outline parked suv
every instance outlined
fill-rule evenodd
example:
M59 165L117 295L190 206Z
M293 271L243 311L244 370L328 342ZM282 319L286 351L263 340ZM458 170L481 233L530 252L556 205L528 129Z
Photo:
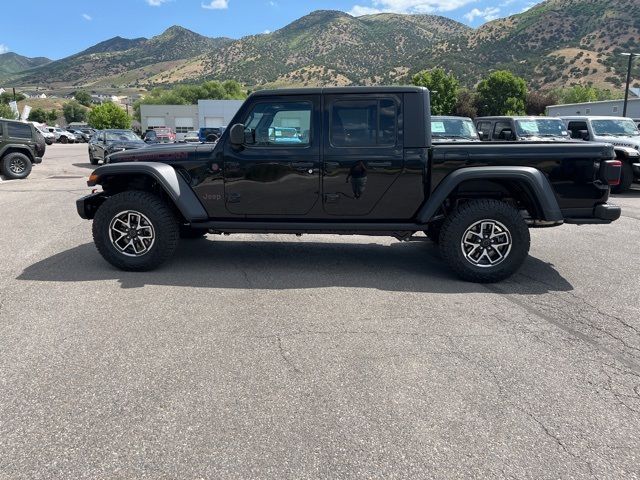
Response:
M204 127L200 128L198 134L200 142L206 143L204 142L212 143L217 141L222 135L224 133L225 127Z
M618 158L623 164L620 184L612 189L613 193L622 193L629 189L634 180L640 180L640 132L635 122L631 118L611 117L602 117L573 116L569 117L562 117L572 138L585 141L604 142L612 144Z
M245 102L217 143L155 146L111 154L108 164L93 171L87 185L102 188L76 202L80 217L93 220L93 237L99 252L113 265L124 270L141 271L156 268L173 254L180 238L193 238L207 234L256 233L322 233L391 236L403 241L414 240L414 233L427 231L439 247L444 261L463 279L478 282L496 282L514 274L526 259L530 246L529 227L551 227L566 224L607 224L620 218L621 208L607 203L610 185L619 182L620 166L611 145L573 142L539 145L531 143L432 143L429 91L418 87L348 87L256 91Z
M559 118L520 116L500 116L498 117L479 117L475 119L475 124L481 140L486 141L527 141L531 142L544 141L571 141L565 125Z
M432 141L436 143L474 142L479 142L480 140L473 122L470 118L451 116L431 116L431 129Z
M76 139L75 135L68 131L58 127L48 127L49 132L53 133L57 142L64 144L71 143L75 143Z
M112 153L122 151L134 149L143 148L148 145L143 141L131 130L124 130L110 129L96 132L89 142L88 149L89 158L91 164L96 165L101 161L106 162L107 157Z
M43 136L34 125L24 122L0 119L0 173L11 179L23 179L29 176L32 169L32 165L41 163L46 149L46 144Z

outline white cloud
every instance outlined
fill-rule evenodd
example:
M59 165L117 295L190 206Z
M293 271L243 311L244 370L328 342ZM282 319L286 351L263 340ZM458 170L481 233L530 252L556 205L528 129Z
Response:
M6 45L3 44L0 44L0 54L8 53L9 49Z
M470 22L473 22L475 18L479 17L484 19L486 21L490 21L498 18L498 13L500 12L500 8L494 7L488 7L480 11L477 7L462 16Z
M205 4L206 3L201 4L202 8L214 10L219 10L228 9L228 6L229 0L211 0L209 3Z
M537 4L533 3L530 3L523 8L522 7L521 13L523 13L529 10Z
M146 0L147 4L151 6L158 7L165 3L169 1L170 0Z
M263 33L264 34L270 34L271 32L271 30L267 29L268 30L264 30Z
M89 15L85 13L83 13L82 16L85 20L90 21L94 19Z
M354 16L359 16L380 13L427 13L451 11L478 0L371 0L370 5L356 5L348 12Z

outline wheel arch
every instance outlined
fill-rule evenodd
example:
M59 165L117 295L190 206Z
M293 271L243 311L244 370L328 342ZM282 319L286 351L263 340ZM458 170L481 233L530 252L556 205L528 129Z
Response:
M532 167L467 167L455 171L450 174L441 182L418 212L417 218L419 223L428 223L450 198L472 193L474 188L478 188L484 198L498 198L502 195L507 195L521 202L535 219L550 222L563 222L563 217L554 192L549 182L542 172Z
M0 158L3 158L12 153L21 153L27 156L33 164L34 158L33 153L28 146L14 145L9 145L0 151Z
M107 196L129 190L137 190L148 191L161 194L171 203L186 222L203 221L208 219L207 212L187 182L178 174L174 168L166 164L145 162L129 162L131 163L108 164L98 168L91 174L88 186L101 185Z

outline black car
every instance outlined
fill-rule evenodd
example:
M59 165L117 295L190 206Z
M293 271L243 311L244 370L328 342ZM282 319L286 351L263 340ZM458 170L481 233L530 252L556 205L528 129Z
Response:
M92 136L80 129L68 129L68 131L74 134L76 138L77 143L88 143L91 137Z
M432 143L429 91L416 87L353 87L256 91L246 101L218 142L153 147L111 154L108 164L93 171L87 185L103 189L76 202L80 217L93 220L93 238L99 251L108 262L124 270L143 271L156 268L173 254L180 239L213 234L252 233L327 234L391 236L403 241L423 238L414 234L424 231L439 247L444 261L464 280L493 283L511 276L526 260L530 246L530 227L556 227L565 224L607 224L620 218L621 208L607 203L611 185L619 182L621 166L611 145L579 142L449 143Z
M89 142L88 149L89 157L91 164L96 165L101 161L105 162L109 155L116 152L141 148L147 147L145 143L131 130L113 130L104 130L96 132Z

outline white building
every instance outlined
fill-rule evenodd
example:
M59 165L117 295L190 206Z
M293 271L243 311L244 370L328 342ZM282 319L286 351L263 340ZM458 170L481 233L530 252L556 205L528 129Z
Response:
M555 105L547 107L547 115L556 117L563 116L585 115L598 116L617 116L622 117L624 109L624 99L619 99L615 100L610 100L560 105ZM629 98L627 108L627 117L632 118L640 118L640 89L636 88L630 88Z
M175 131L178 140L183 140L186 133L193 130L198 130L202 127L213 127L228 126L242 104L243 100L200 100L197 105L141 105L141 126L143 131L157 127L168 127Z
M243 100L198 100L198 109L199 127L214 127L229 126L229 124L243 103Z

